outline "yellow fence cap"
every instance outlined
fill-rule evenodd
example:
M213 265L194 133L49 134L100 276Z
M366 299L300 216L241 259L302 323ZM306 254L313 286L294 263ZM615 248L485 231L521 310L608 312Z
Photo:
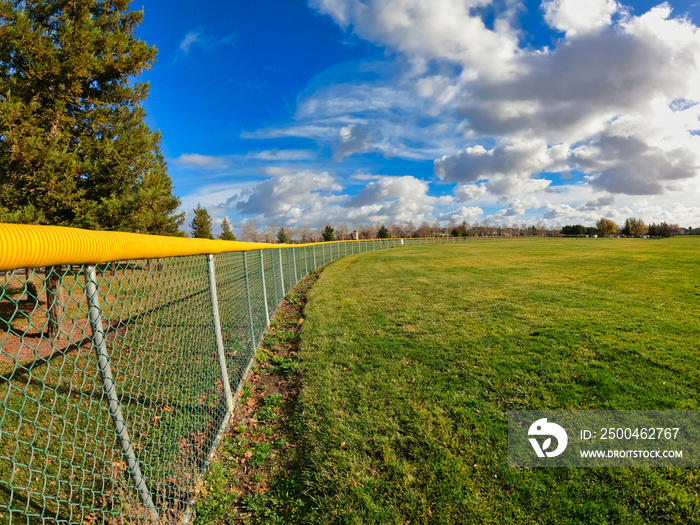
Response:
M67 227L7 224L0 224L0 271L26 267L33 268L65 264L94 264L119 260L140 259L237 251L246 251L273 247L278 248L286 245L185 238L118 232L94 231Z

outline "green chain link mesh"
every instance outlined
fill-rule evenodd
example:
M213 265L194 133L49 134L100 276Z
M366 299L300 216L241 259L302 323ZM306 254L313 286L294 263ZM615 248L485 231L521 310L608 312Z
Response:
M13 270L0 278L0 524L69 523L187 523L191 518L192 506L217 442L230 417L228 392L238 392L274 310L297 282L318 267L342 256L403 245L400 239L377 241L357 241L242 252L114 262L93 267L85 265ZM223 346L220 350L214 333L218 315ZM212 256L216 288L212 295L209 277ZM92 299L89 284L94 278L96 297ZM227 368L220 366L220 352Z

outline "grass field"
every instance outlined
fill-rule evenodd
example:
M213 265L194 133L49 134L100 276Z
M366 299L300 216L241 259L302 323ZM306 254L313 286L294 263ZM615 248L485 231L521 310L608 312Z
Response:
M303 478L311 502L305 521L319 523L493 523L700 524L700 469L585 468L571 469L514 469L507 464L507 411L532 409L631 410L700 409L700 238L660 239L538 239L478 242L457 246L408 247L340 259L326 269L310 293L303 330L301 359L304 376L298 407L298 427L304 446Z

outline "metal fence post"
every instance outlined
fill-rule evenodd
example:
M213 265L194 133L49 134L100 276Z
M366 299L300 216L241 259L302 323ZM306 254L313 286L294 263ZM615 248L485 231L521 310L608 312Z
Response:
M255 330L252 311L252 301L250 291L249 275L248 270L246 252L243 252L244 271L245 277L246 289L246 293L248 305L250 324L251 328L252 340L253 349L255 350L257 346L256 341Z
M227 413L220 428L216 439L218 441L226 430L232 413L234 409L234 403L225 357L225 350L222 335L217 292L215 268L215 258L213 254L207 254L211 303L216 345L219 363L219 367L227 406Z
M296 251L294 247L292 249L293 260L294 268L294 273L295 283L297 283L299 279L298 280L297 268L296 255Z
M318 268L316 259L316 255L315 251L316 245L314 245L312 246L313 256L313 263L314 269L316 269Z
M265 307L266 322L266 326L270 327L270 321L268 305L268 300L267 296L265 276L264 259L263 250L260 250L261 273L262 277L263 299Z
M282 286L282 300L286 295L286 294L284 282L284 276L282 260L282 250L280 247L279 252L280 273L281 284Z
M213 254L207 254L211 303L213 320L214 324L215 338L220 370L228 412L223 424L227 424L229 418L234 408L234 403L232 393L230 387L230 382L225 359L225 352L222 335L217 292L215 268L215 258Z
M95 266L87 265L85 276L90 323L93 334L93 342L98 362L97 365L101 375L104 394L107 399L109 411L115 426L116 433L120 440L122 449L122 454L127 464L128 471L140 498L147 510L151 521L159 524L159 516L142 473L132 445L132 441L127 429L117 394L108 356L103 326L103 317L100 307Z

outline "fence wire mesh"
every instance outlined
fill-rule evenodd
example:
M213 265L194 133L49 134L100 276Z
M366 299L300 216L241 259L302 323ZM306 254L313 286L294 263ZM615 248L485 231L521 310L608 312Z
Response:
M381 241L357 241L250 251L112 262L108 264L19 269L4 273L0 295L0 524L69 523L188 523L191 519L192 505L220 435L229 423L235 393L240 388L273 312L296 282L320 266L342 256L403 245L405 241L394 239Z

